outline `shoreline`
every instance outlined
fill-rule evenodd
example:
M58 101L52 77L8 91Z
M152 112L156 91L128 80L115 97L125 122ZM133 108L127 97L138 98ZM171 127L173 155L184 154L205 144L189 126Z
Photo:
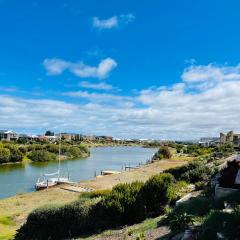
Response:
M72 186L77 189L77 191L67 188L71 186L67 184L60 185L55 187L40 191L36 192L32 192L21 194L16 195L8 198L0 199L0 216L11 218L15 224L13 226L9 226L9 229L13 235L15 232L24 222L29 213L35 209L44 205L48 205L50 203L51 205L60 204L65 204L77 200L81 194L86 189L97 190L110 189L114 186L119 183L127 183L135 181L145 181L150 178L150 177L167 169L187 164L187 161L169 160L163 160L145 165L144 165L137 169L133 169L119 173L105 176L98 178L94 178L76 183ZM0 240L1 238L1 231L0 233ZM0 230L2 225L0 224Z

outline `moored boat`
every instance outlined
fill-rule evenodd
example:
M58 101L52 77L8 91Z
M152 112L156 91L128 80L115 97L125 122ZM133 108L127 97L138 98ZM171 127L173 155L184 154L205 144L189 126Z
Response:
M43 179L39 178L35 184L35 190L42 190L48 188L53 187L59 184L70 183L69 175L66 179L66 177L59 177L61 176L60 171L60 166L61 162L60 158L61 148L61 136L60 134L59 144L59 148L58 165L58 171L54 173L50 173L46 174L43 175ZM55 176L57 177L52 177L48 178L50 176Z

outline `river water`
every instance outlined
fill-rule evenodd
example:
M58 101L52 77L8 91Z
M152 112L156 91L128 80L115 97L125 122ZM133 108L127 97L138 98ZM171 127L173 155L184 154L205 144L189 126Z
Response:
M155 148L127 147L100 147L98 148L92 148L90 156L84 159L66 160L61 162L61 173L66 176L69 173L71 181L75 181L86 180L94 177L95 173L99 175L102 170L112 170L121 171L125 165L137 166L140 163L144 163L152 157L152 155L158 150ZM34 185L37 179L45 173L49 173L56 172L58 167L58 162L51 162L49 163L40 163L18 164L4 165L0 166L0 198L6 198L20 193L34 191Z

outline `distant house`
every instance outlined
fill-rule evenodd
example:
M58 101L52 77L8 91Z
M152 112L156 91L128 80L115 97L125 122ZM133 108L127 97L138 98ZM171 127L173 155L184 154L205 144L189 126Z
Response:
M81 134L73 133L63 133L59 134L56 134L56 137L59 138L61 134L61 138L68 141L76 140L74 141L81 140L82 140L82 136Z
M232 131L228 132L227 134L221 133L220 134L220 144L231 143L232 143L236 146L240 146L240 135L239 133L235 133Z
M39 135L37 139L38 141L49 142L56 142L58 140L58 136L49 136L41 135L40 136Z
M19 139L18 138L18 134L12 131L6 130L0 130L0 140L10 141L15 140Z
M35 138L31 135L25 134L19 134L18 137L19 140L32 140Z
M113 137L109 136L97 136L96 139L102 141L109 141L109 142L113 141Z
M200 144L206 147L217 144L217 142L218 144L220 139L216 137L204 137L206 138L201 138L199 142L199 144Z
M92 135L82 135L81 138L82 141L91 142L96 141L97 137Z

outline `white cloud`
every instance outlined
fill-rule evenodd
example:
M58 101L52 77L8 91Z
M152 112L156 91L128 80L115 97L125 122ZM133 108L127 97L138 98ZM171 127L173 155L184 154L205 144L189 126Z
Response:
M103 82L99 83L92 83L85 81L83 81L79 83L79 86L84 88L98 90L112 90L114 87L111 85Z
M54 58L52 59L45 59L43 63L44 66L47 71L47 74L52 75L59 75L63 73L66 70L70 71L74 75L82 78L87 77L91 77L98 78L102 79L107 77L112 70L117 67L117 63L114 59L110 58L103 59L98 65L99 66L89 66L82 62L79 62L75 63L63 60L63 59Z
M101 29L110 29L117 26L118 24L118 20L117 16L113 16L113 17L106 19L102 19L101 21L98 17L94 17L93 20L93 27Z
M182 79L186 82L190 83L201 82L212 81L216 82L223 81L231 81L240 80L240 65L234 66L236 67L226 66L219 66L212 64L210 64L206 66L203 65L197 66L194 65L187 68L182 75Z
M98 17L94 17L92 20L93 27L100 29L100 30L105 29L109 29L120 26L121 25L125 25L130 23L131 22L135 19L135 16L132 14L122 14L118 16L114 16L107 19L99 19Z
M135 96L126 96L113 94L99 93L94 93L86 91L71 92L63 93L69 97L73 97L70 101L74 103L68 103L68 97L65 101L53 100L25 99L2 95L0 103L0 120L2 128L37 129L56 128L67 131L76 131L89 134L101 134L112 135L118 137L127 137L175 139L195 139L205 136L216 136L221 131L227 131L232 129L236 131L240 131L239 118L240 120L240 80L237 76L239 70L239 66L216 66L211 64L206 66L196 66L188 68L184 71L185 75L189 70L193 74L195 69L197 73L201 68L201 73L207 81L215 81L213 86L206 88L198 88L202 83L203 78L199 81L194 82L194 86L190 85L185 79L171 86L155 88L145 89L141 91ZM208 67L214 68L214 72L221 73L221 80L217 82ZM192 88L197 89L197 91L192 91ZM206 68L206 72L202 71Z
M117 95L105 93L94 93L86 91L74 91L70 92L67 92L63 93L63 95L71 97L81 98L89 100L90 102L99 103L107 103L113 105L125 105L125 103L134 102L134 98L133 97Z
M63 71L64 71L72 64L64 60L56 58L52 58L54 59L45 59L43 63L44 66L47 71L48 74L51 75L58 75L63 73Z

